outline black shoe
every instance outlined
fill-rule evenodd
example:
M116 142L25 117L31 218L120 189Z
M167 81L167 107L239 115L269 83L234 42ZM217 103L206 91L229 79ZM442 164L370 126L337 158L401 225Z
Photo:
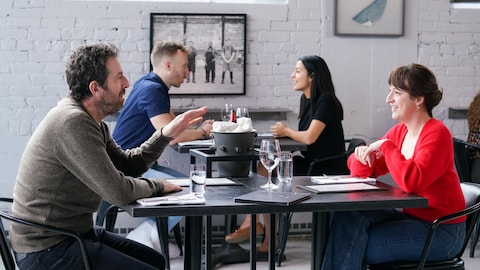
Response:
M221 84L224 84L224 81L222 79Z
M232 82L231 80L231 84L234 84L233 80Z

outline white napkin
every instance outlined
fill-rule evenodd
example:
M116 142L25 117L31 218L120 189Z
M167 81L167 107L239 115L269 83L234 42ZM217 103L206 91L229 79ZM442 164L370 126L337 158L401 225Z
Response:
M254 131L252 124L251 118L243 117L239 117L241 118L237 118L237 122L236 123L230 122L223 122L215 121L212 126L212 131L215 132L220 132L224 133L228 132L237 133L246 132L250 132Z

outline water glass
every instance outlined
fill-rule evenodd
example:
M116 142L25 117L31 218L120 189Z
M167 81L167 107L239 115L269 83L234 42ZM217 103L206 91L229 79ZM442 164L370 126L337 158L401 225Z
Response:
M205 193L206 183L206 168L205 164L191 164L190 167L190 193L194 193L196 195L202 195Z
M279 182L289 182L292 180L293 176L293 158L292 153L282 153L279 159L280 159L279 163L277 167L277 176L279 180Z

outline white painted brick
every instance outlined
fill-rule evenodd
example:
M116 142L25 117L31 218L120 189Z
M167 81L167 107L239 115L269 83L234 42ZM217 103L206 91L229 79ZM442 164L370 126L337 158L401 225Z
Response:
M281 21L282 22L273 21L271 24L271 30L274 31L292 31L296 30L296 26L297 27L295 22L287 21L289 22Z
M308 31L308 33L316 32L316 31L320 32L321 27L319 21L298 21L297 26L297 30L300 31Z
M293 21L306 20L308 20L310 16L310 12L307 10L291 10L289 13L289 19Z
M447 67L447 75L450 77L471 77L475 76L475 71L473 67L463 66L459 66L461 67Z
M25 99L27 99L31 97L40 96L44 95L43 89L41 87L37 86L27 86L29 87L21 86L14 86L10 88L11 97L17 97L22 98L29 97Z
M480 18L478 9L454 9L451 13L450 21L455 24L476 24L480 23Z
M290 40L289 33L287 32L272 32L263 31L259 32L259 37L258 41L277 42L285 42Z
M306 31L302 31L300 32L292 32L291 35L291 40L295 41L296 40L304 40L309 42L307 43L318 43L320 39L320 36L318 32L318 34L314 34L311 32Z

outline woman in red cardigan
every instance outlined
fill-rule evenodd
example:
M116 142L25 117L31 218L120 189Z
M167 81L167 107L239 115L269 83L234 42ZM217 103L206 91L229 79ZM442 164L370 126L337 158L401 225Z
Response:
M464 209L465 203L459 180L454 167L452 136L446 126L439 120L432 118L432 109L441 101L442 93L437 84L435 76L427 67L417 64L412 64L394 69L388 78L389 90L386 101L390 105L393 119L399 122L381 138L368 146L358 146L348 160L348 166L352 175L361 177L378 176L390 173L396 184L404 191L428 198L428 208L393 209L389 210L336 212L333 214L331 228L322 269L363 269L366 265L398 260L419 260L428 232L430 224L439 217ZM450 259L461 248L465 233L465 218L459 218L440 226L435 235L427 261Z

